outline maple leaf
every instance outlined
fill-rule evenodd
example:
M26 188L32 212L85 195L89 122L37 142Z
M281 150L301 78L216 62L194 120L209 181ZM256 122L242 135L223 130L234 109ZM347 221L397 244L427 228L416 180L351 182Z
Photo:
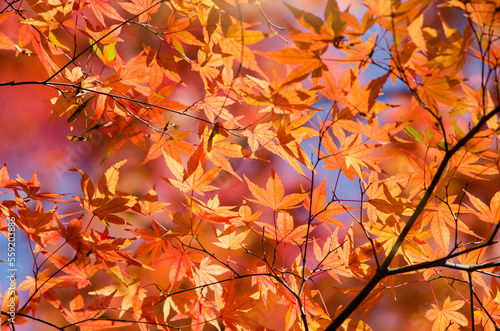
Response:
M260 123L256 125L253 131L246 131L242 134L247 138L248 145L250 146L252 152L255 153L259 148L259 146L264 146L271 142L275 138L275 134L268 129L272 127L272 123L268 122L269 123Z
M476 197L468 192L466 192L472 204L475 208L477 210L476 214L482 221L495 224L497 223L500 216L500 192L495 193L495 195L491 198L490 203L490 208L486 204Z
M174 57L167 55L161 57L155 47L148 47L147 45L143 45L144 51L148 57L146 59L148 67L150 67L149 78L151 90L154 91L161 85L164 76L177 83L183 84L181 79L174 65L176 61ZM158 91L153 95L149 97L149 102L156 105L172 108L182 108L178 110L182 110L187 109L187 106L167 100L168 97L172 92L175 85L163 87L160 91Z
M309 158L300 145L304 139L312 137L317 133L302 126L307 122L307 116L302 116L295 120L288 119L288 117L279 121L279 126L276 133L276 137L279 144L274 146L268 145L263 146L284 159L299 173L304 176L306 176L300 166L299 162L306 166L306 167L312 171L313 167ZM277 119L274 122L276 123Z
M214 181L221 169L220 167L214 167L205 172L203 169L202 165L198 165L191 173L186 172L180 163L175 160L164 151L162 151L167 165L177 179L172 179L164 178L168 183L178 188L182 192L186 192L193 191L203 196L204 192L216 190L217 188L209 184Z
M448 247L450 243L450 233L448 226L456 229L456 230L466 234L478 237L464 222L454 215L466 213L463 209L461 212L459 205L453 203L456 197L454 196L449 196L449 201L439 203L432 211L423 213L426 222L430 220L432 229L432 234L437 243L444 251L448 251Z
M138 201L138 205L134 206L134 211L139 208L139 213L146 215L149 215L153 213L158 213L163 212L170 203L158 202L158 196L155 189L155 185L147 194L143 196L137 197ZM138 208L135 207L138 206Z
M77 98L73 96L69 98L60 92L59 97L51 98L50 102L55 106L52 111L50 119L54 119L66 114L69 119L74 113L83 111L87 105L80 99L82 98Z
M116 238L109 236L109 229L107 226L103 232L99 232L95 230L86 231L82 235L85 245L85 250L90 251L86 254L92 254L96 257L95 264L100 266L102 270L114 275L123 281L126 277L130 278L127 273L123 265L130 266L135 266L143 268L147 270L151 270L153 269L130 256L128 251L123 250L133 243L134 239Z
M372 331L372 330L367 324L360 320L352 319L347 319L342 325L341 330L344 331Z
M116 163L109 168L100 179L98 185L97 190L95 194L96 199L104 198L115 195L118 183L119 177L119 168L125 164L128 160L123 160Z
M362 88L358 79L359 75L359 68L351 68L349 73L348 71L343 73L337 84L331 75L324 73L323 75L323 79L327 84L328 89L325 93L325 95L334 101L338 101L343 106L364 116L366 116L371 113L377 113L381 112L390 106L374 99L378 98L381 94L381 90L389 75L390 74L386 74L373 80Z
M431 304L432 308L427 311L425 315L429 320L433 321L432 331L438 331L448 329L459 330L458 325L463 326L468 325L468 321L466 317L458 311L464 304L464 300L459 300L451 301L449 295L444 302L442 308L435 304Z
M234 56L235 59L240 62L242 66L254 71L260 74L261 76L266 77L265 73L260 68L255 57L254 53L248 47L241 43L235 38L223 38L219 44L221 48L224 55Z
M230 281L223 287L223 292L221 296L216 296L216 304L219 310L222 321L225 327L232 330L241 329L258 329L259 323L250 317L248 316L248 312L254 307L257 302L258 301L246 295L236 296L234 281Z
M264 275L269 272L268 266L260 265L254 270L259 274L252 277L252 286L257 285L259 290L258 292L259 298L263 303L265 308L268 309L268 294L270 290L272 293L277 294L278 284L276 280L270 276Z
M269 35L257 30L249 30L247 29L259 24L257 23L250 23L244 22L246 23L240 24L240 23L230 26L226 34L226 38L232 38L237 39L238 42L246 44L254 44L262 40Z
M117 42L123 42L124 40L120 38L121 30L122 26L118 25L119 24L108 26L110 27L102 26L93 26L91 22L87 18L85 21L86 23L85 30L80 30L83 34L87 36L91 41L104 45L109 45L113 44Z
M46 235L52 229L51 225L53 221L56 214L56 210L44 211L39 208L33 213L28 209L20 208L18 212L19 213L19 217L17 221L17 226L23 230L29 237L32 240L36 242L42 242L42 237Z
M366 189L366 194L368 198L364 206L367 210L368 222L373 223L378 220L384 222L390 215L392 211L397 210L397 215L402 215L412 211L413 205L402 198L400 196L411 178L408 176L403 174L399 175L399 174L386 179L379 180L377 172L371 172L368 181L369 184Z
M271 53L256 52L259 54L267 56L279 62L287 64L301 64L310 61L314 57L314 53L310 51L293 48L285 48L287 49L278 50Z
M65 239L65 241L71 245L71 247L77 251L81 248L82 240L81 232L82 228L82 223L83 215L78 216L80 217L75 218L68 222L66 226L59 220L58 220L60 236Z
M287 64L300 65L289 73L282 87L302 81L315 70L324 66L324 65L317 53L309 51L290 48L286 49L280 50L269 53L258 52L258 54L267 56L279 62Z
M236 226L250 224L258 220L262 212L262 208L258 211L254 213L252 213L251 209L247 204L245 200L244 200L242 204L240 206L238 210L238 216L240 217L231 220L231 223Z
M384 143L402 141L399 137L394 135L399 132L405 128L406 124L403 122L393 122L385 124L380 127L379 122L373 113L366 125L359 120L355 121L349 120L339 120L335 123L337 123L345 130L354 133L362 134L367 136L370 140L375 141L380 143Z
M145 151L147 151L147 148L145 138L145 134L143 128L144 123L134 117L128 118L121 117L116 119L112 126L110 127L109 132L112 136L108 144L106 153L103 158L102 162L104 162L114 153L120 148L128 141L139 147ZM116 112L124 114L121 109L116 108L115 110Z
M287 307L285 314L285 330L291 330L293 327L301 325L304 321L300 317L303 312L307 315L307 321L312 321L313 317L318 317L324 319L328 319L322 308L314 301L314 297L317 293L317 291L313 291L306 285L303 290L300 300L303 305L299 305L296 298L288 290L284 290L283 287L280 287L282 298L278 303L283 304ZM289 285L294 292L298 290L298 284L296 278L292 277Z
M186 252L185 249L178 247L173 247L170 243L166 242L165 252L159 256L157 260L156 265L160 266L165 265L170 266L169 277L169 281L173 284L183 280L187 273L191 274L191 269L194 265L191 259L195 257L196 255L192 253Z
M243 231L238 234L237 235L236 228L233 224L229 226L225 225L224 227L224 231L217 229L216 230L217 239L220 241L213 243L218 246L226 249L235 250L243 248L242 244L244 240L247 236L249 234L250 230Z
M134 256L135 257L143 256L151 252L151 264L155 265L163 252L167 251L167 246L164 240L165 231L157 222L153 220L152 224L153 230L147 229L128 229L126 230L145 240L145 241L140 244L135 251Z
M241 180L240 176L234 171L233 167L227 158L243 158L245 152L240 145L228 141L224 141L228 136L227 130L223 129L220 123L216 123L209 135L206 129L202 134L209 136L205 143L204 139L200 145L199 148L203 147L203 150L200 149L199 153L204 155L202 155L203 160L207 159L211 161L213 165L222 169L228 172L240 180Z
M175 50L179 52L184 58L187 58L183 47L182 43L190 45L194 45L201 46L203 45L195 36L186 30L190 26L191 22L188 17L176 19L173 11L169 17L167 22L167 26L165 32L165 39L167 43L171 43Z
M202 331L207 323L218 329L219 329L219 325L217 321L217 315L214 309L214 305L212 301L204 298L200 297L187 306L186 312L178 314L171 320L173 321L185 318L191 318L191 329L194 331Z
M201 102L197 104L197 108L203 109L208 119L211 123L215 123L219 117L222 119L227 121L233 119L233 116L226 107L232 105L235 101L229 98L220 96L220 97L213 96L209 96Z
M0 49L9 50L15 50L16 48L16 44L7 36L4 33L0 32ZM0 25L4 22L10 17L14 15L14 11L9 11L11 12L4 12L0 14Z
M496 172L495 166L493 164L489 164L482 162L477 162L481 160L480 156L469 153L464 150L460 150L453 156L451 161L454 169L463 174L470 177L481 179L482 178L478 176L483 176L494 175ZM485 152L480 155L483 157L488 157L486 150Z
M77 323L82 331L88 331L93 330L96 328L104 328L123 327L133 324L130 322L121 322L106 320L99 320L98 317L104 314L105 310L101 309L109 305L113 297L114 293L107 296L102 296L92 301L85 309L83 297L79 293L77 289L75 289L75 293L69 304L69 309L65 307L61 307L61 313L69 323Z
M114 19L114 20L123 21L123 19L115 9L106 2L109 0L86 0L86 1L90 6L94 14L99 21L103 26L106 26L105 19L104 21L104 16Z
M148 331L146 324L158 326L160 330L161 329L167 331L169 329L166 325L165 319L158 315L155 310L163 301L165 297L159 296L147 295L144 299L140 300L138 296L134 296L132 314L137 321L145 322L139 324L141 331Z
M338 275L349 277L353 274L348 269L349 264L349 260L345 259L346 255L340 250L347 248L343 248L344 244L340 245L337 239L338 234L338 230L337 228L331 236L329 241L328 239L324 244L322 249L317 242L314 242L314 250L315 256L317 261L320 261L322 266L337 282L342 283Z
M474 310L474 319L475 323L483 326L485 331L495 331L496 329L494 323L491 319L491 316L497 324L500 319L500 296L497 291L497 295L493 297L487 296L483 301L481 306L485 308L481 310Z
M117 193L116 188L118 183L119 175L118 169L127 161L123 160L110 167L101 178L98 184L97 191L86 173L79 169L71 169L69 170L79 172L82 176L81 183L82 191L84 194L84 200L79 197L74 197L87 211L99 217L102 222L109 227L109 223L122 224L126 224L125 220L114 214L131 209L136 203L136 198L128 195L119 194L121 196L114 197Z
M38 297L45 294L48 291L53 288L66 287L73 287L75 282L66 281L53 276L54 267L49 267L44 270L38 273L35 277L27 276L25 280L18 285L17 290L20 291L29 291L30 296ZM40 284L44 284L44 286L40 287Z
M180 153L186 155L193 155L194 149L192 145L183 140L191 133L187 132L174 132L166 139L162 139L161 135L157 134L151 136L151 140L156 141L153 145L149 148L148 153L143 163L153 160L159 157L163 154L162 150L169 155L178 162L180 163L181 161Z
M318 153L325 163L325 168L331 170L342 169L347 178L353 180L354 176L364 178L361 167L367 167L378 172L380 168L377 165L382 159L375 157L370 157L365 154L367 154L378 146L377 144L364 144L360 134L354 134L347 137L341 143L340 148L338 148L329 134L325 132L324 139L324 146L326 154L322 152Z
M28 199L39 200L37 201L45 200L54 202L65 203L69 201L63 200L55 200L59 198L65 195L64 194L60 194L48 192L40 192L41 185L38 179L36 170L33 174L32 178L28 181L24 180L23 178L18 175L18 177L12 180L8 180L8 175L7 170L5 165L3 168L3 184L5 188L16 191L20 190L23 191Z
M139 17L139 23L144 23L149 22L150 16L158 12L159 8L160 1L154 2L151 0L131 0L131 2L120 2L119 4L126 10L130 13L135 15L137 14L141 14Z
M313 14L299 9L292 6L287 3L285 3L286 7L290 10L300 24L307 29L313 31L318 32L322 29L324 28L324 22L318 17Z
M265 223L259 222L255 222L263 228L263 232L265 236L274 239L278 243L295 243L300 244L303 242L308 230L311 231L314 227L312 224L309 228L307 224L302 224L295 228L293 216L288 213L280 211L276 219L275 225L270 225Z
M238 213L232 210L235 207L229 206L220 206L220 201L218 195L215 195L205 203L197 199L193 198L187 198L192 211L203 220L214 223L223 223L227 224L232 223L233 219L238 217Z
M38 16L34 18L29 18L21 22L42 28L47 28L50 30L54 30L60 27L61 24L70 19L73 13L73 1L67 1L55 0L48 3L40 2L36 2L33 0L27 0L28 4L30 5L33 10L35 10Z
M380 245L385 249L386 253L392 248L399 236L403 227L401 219L391 216L386 219L384 223L375 223L368 231L378 237L377 242L377 246ZM423 251L419 244L423 239L427 239L430 235L430 231L422 231L422 223L417 223L408 234L402 244L402 249L397 253L408 259L406 254L407 250L412 251L417 254L423 254Z
M271 175L266 184L266 190L251 182L245 175L245 179L252 194L257 199L251 199L250 201L266 206L274 210L284 210L294 208L305 199L307 194L298 193L294 193L284 196L284 188L279 177L272 168Z
M235 177L241 181L241 179L227 158L242 158L246 152L242 149L240 145L226 141L219 141L221 142L216 142L212 145L212 149L208 152L208 143L207 146L207 158L216 166L228 172Z
M380 96L380 92L388 77L389 77L389 73L373 80L362 89L358 80L352 82L348 92L346 94L346 101L348 105L357 111L362 115L368 114L371 112L378 113L385 109L389 105L385 105L379 101L375 101L376 98ZM354 77L358 77L357 73L353 73Z
M331 28L332 31L335 37L341 36L344 31L346 26L346 22L343 18L343 16L338 7L338 4L336 0L328 0L326 6L324 15L325 17L325 23L326 27Z
M216 78L220 75L219 67L224 64L223 58L221 54L213 53L208 46L204 46L203 48L198 51L197 55L198 61L191 61L192 70L199 72L202 79L204 83L205 89L209 91L213 89L213 85L212 80Z
M92 263L90 259L88 258L75 259L74 263L71 263L72 261L66 257L59 255L55 253L46 253L47 258L58 268L66 273L66 275L60 276L59 275L58 279L70 282L74 282L75 286L79 288L84 288L90 284L90 278L99 270L99 266Z
M151 90L149 86L150 73L151 69L147 64L147 57L141 53L136 56L127 62L123 62L118 55L116 59L116 63L114 67L115 73L108 76L104 82L103 87L111 87L112 89L107 93L119 93L121 89L128 90L131 86L136 91L146 96L151 95Z
M92 295L96 295L113 296L113 298L122 297L120 309L119 317L121 317L131 308L133 308L134 301L138 301L143 300L146 296L146 290L140 287L141 282L137 279L127 279L125 283L115 277L112 277L115 282L116 283L102 288L98 290L91 292Z
M338 220L332 216L341 214L349 210L355 209L353 207L345 206L341 205L340 203L331 201L327 203L326 200L326 179L324 179L322 183L317 188L313 190L312 197L307 196L304 201L304 207L309 210L312 216L317 220L321 222L326 222L340 228L344 228L343 224Z
M183 215L169 211L166 211L176 226L167 232L166 235L182 235L180 236L195 234L200 231L198 227L193 227L195 220L189 208L186 208Z
M198 286L207 285L207 287L214 290L218 295L222 295L222 285L220 284L215 276L218 276L230 271L230 270L222 266L216 264L212 264L214 258L210 257L206 257L201 260L199 267L192 267L193 271L193 276L192 281ZM202 293L203 288L196 288L197 293Z
M4 188L9 187L12 182L8 179L10 178L7 170L7 166L5 163L0 170L0 188Z

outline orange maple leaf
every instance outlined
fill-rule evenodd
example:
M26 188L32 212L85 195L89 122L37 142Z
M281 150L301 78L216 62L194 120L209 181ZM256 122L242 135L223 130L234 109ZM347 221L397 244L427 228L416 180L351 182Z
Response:
M135 15L137 14L141 14L139 17L139 22L144 23L149 22L151 14L158 12L161 1L156 1L156 3L153 3L153 0L131 0L131 2L120 2L119 4L126 10L130 13ZM151 8L148 10L146 9Z
M164 240L165 231L155 220L152 223L153 230L147 229L127 229L127 230L139 237L146 240L140 244L135 251L134 256L135 257L143 256L151 252L151 264L156 264L162 253L163 253L168 249Z
M466 192L472 204L475 208L476 214L482 221L490 223L495 224L497 223L500 216L500 192L497 192L491 199L489 208L486 204L476 197L468 192Z
M457 311L466 303L462 300L451 301L450 297L447 297L442 307L437 306L439 305L431 304L432 308L427 311L425 315L429 320L433 321L432 331L453 330L459 330L458 325L463 326L468 325L468 319L464 315Z
M172 179L161 177L166 181L177 188L182 192L186 192L193 191L203 196L205 192L217 189L217 187L210 185L218 175L221 169L220 167L214 167L205 172L202 164L196 164L196 166L191 172L187 172L179 162L174 159L164 151L162 151L167 165L175 177L177 179Z
M194 265L191 259L196 256L192 253L187 252L184 248L180 247L173 247L170 243L166 242L165 252L158 257L156 265L160 266L165 265L170 266L169 279L172 284L176 282L182 281L189 271L190 276L191 274L191 269Z
M251 199L250 201L269 207L274 210L284 210L298 207L297 205L303 201L308 194L302 193L294 193L284 196L284 188L279 177L272 168L272 173L266 184L266 188L265 190L252 182L245 176L245 179L252 194L257 199Z
M103 26L107 26L104 20L104 16L106 16L115 20L122 21L123 21L123 19L114 8L107 3L108 0L85 0L87 1L96 17Z
M307 224L302 224L295 228L294 221L292 215L286 212L279 212L277 217L275 226L266 223L258 222L256 223L264 228L264 236L274 239L279 243L296 243L301 244L306 236L308 228ZM312 225L309 229L310 230L314 229Z
M340 203L331 201L327 203L326 198L326 179L324 179L322 183L317 188L313 190L312 200L308 195L304 201L304 207L311 212L312 217L321 222L326 222L340 228L344 228L343 224L337 219L332 216L341 214L349 210L354 209L354 207L342 206Z

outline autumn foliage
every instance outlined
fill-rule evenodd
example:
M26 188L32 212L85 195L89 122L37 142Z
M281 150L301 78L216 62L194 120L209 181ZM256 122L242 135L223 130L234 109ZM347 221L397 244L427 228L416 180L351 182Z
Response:
M365 0L351 3L323 0L318 7L296 3L250 0L7 0L0 5L0 99L10 106L1 108L0 200L2 269L16 268L16 279L2 277L2 329L85 330L120 328L127 330L372 330L500 330L500 234L500 119L500 2L487 0ZM39 150L48 155L37 169L15 161ZM8 239L12 237L15 223L15 265L7 259ZM32 131L51 125L51 135L29 136ZM22 107L28 101L40 106Z

